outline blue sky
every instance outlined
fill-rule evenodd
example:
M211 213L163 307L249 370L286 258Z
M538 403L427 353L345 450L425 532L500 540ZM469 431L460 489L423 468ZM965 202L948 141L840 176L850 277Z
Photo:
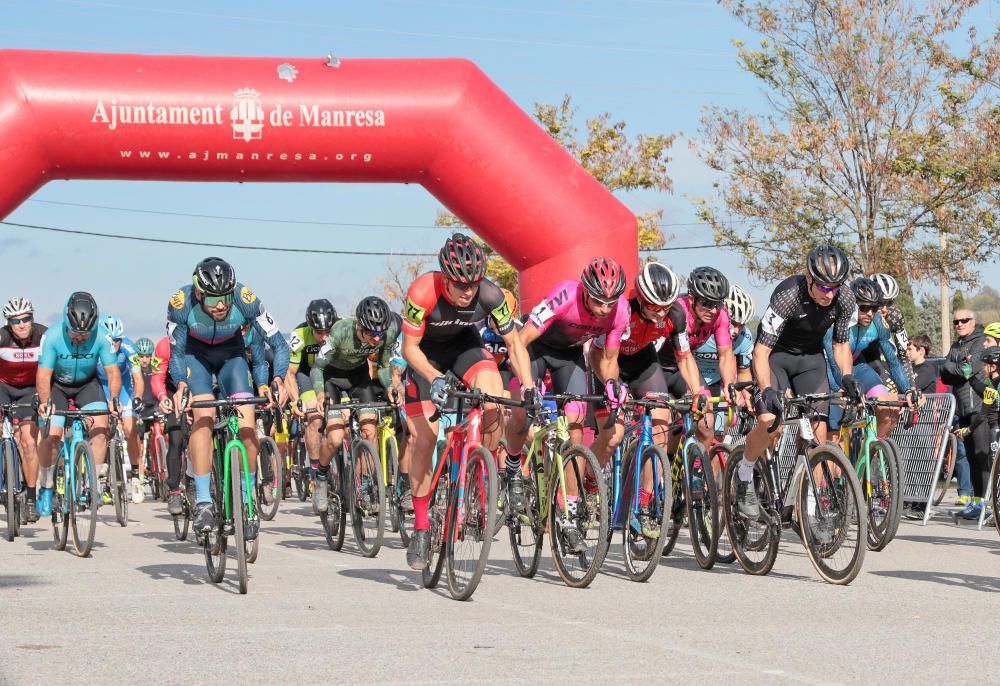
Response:
M606 111L628 123L630 133L684 133L672 149L674 194L634 194L621 198L635 212L664 208L676 246L712 243L709 229L695 223L690 197L712 195L711 174L688 147L707 103L761 110L766 104L756 82L737 68L732 38L755 39L710 0L641 0L552 2L431 0L369 0L365 2L269 2L109 0L0 0L0 42L10 48L175 54L323 57L329 50L341 57L463 57L473 60L528 113L536 102L556 103L571 93L582 120ZM21 223L199 241L334 249L435 251L447 234L431 226L440 204L420 187L383 184L222 184L74 181L49 183L7 219ZM5 261L2 301L17 293L33 299L41 321L54 321L70 290L92 290L103 309L123 317L129 336L160 335L168 296L189 279L192 266L204 255L220 253L236 265L239 278L255 289L287 333L300 320L307 301L326 296L343 312L369 292L379 292L376 277L384 271L385 258L283 254L163 245L52 234L3 226L0 230L0 256ZM713 264L744 285L748 280L735 257L717 249L664 253L660 259L685 271L696 264ZM75 206L79 204L276 220L272 222L202 219ZM989 0L974 16L984 32L1000 17L995 0ZM290 224L280 220L343 223L344 227ZM770 289L750 288L760 306ZM362 223L424 228L370 228Z

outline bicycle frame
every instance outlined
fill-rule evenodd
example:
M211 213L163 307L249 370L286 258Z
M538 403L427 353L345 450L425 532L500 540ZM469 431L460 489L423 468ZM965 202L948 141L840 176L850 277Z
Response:
M563 414L553 409L544 409L541 415L550 418L544 425L536 429L527 454L526 465L532 460L540 462L541 469L536 468L536 486L539 504L547 501L547 483L543 476L544 470L555 468L560 474L564 472L565 466L561 452L556 448L570 439L568 421ZM565 479L558 479L560 486L560 507L564 510L568 501L565 489ZM555 414L555 420L550 419Z
M63 494L70 493L76 493L75 480L75 473L72 462L73 456L76 452L77 445L86 439L83 421L79 418L73 418L70 431L64 431L63 439L60 445L60 450L56 460L55 466L62 465L63 487ZM62 514L69 514L69 499L65 497L62 500ZM101 496L97 494L90 494L91 501ZM88 471L96 468L96 464L89 464ZM57 479L59 470L54 470Z
M13 433L13 425L11 420L9 408L3 408L3 420L0 429L0 446L9 442L14 452L14 465L15 473L9 476L0 465L0 473L2 477L0 481L0 492L4 492L12 485L17 496L21 495L25 489L25 482L18 445Z
M641 486L641 456L646 447L653 445L652 432L652 417L648 410L643 412L641 420L626 428L626 437L630 434L639 433L639 441L635 449L636 458L633 462L632 485L632 510L630 514L638 516L639 512L639 498ZM609 531L622 530L627 524L628 518L622 508L623 497L622 472L623 447L628 443L624 438L615 451L613 461L613 477L611 481L612 493L611 497L612 507L612 514ZM651 466L653 470L653 483L654 489L652 503L660 504L659 483L657 477L657 464L654 460Z
M464 522L465 480L467 469L467 457L469 451L482 447L482 409L474 406L464 418L460 420L450 436L440 459L434 469L431 481L432 485L438 483L445 465L450 465L449 481L458 488L456 521L451 531L461 531ZM464 413L463 403L460 401L458 413L460 419ZM481 489L482 497L485 497L485 489ZM445 536L452 535L450 531L445 531ZM481 505L485 508L488 504L484 501Z
M227 414L225 428L219 432L224 436L227 432L230 437L222 451L216 451L216 469L218 469L218 459L222 461L223 465L221 486L223 490L223 498L226 521L233 521L231 490L230 486L233 475L231 474L229 457L232 448L236 448L240 453L243 472L244 490L246 497L248 518L252 519L254 515L254 503L253 498L254 484L251 483L249 466L246 449L242 441L238 438L239 426L239 414L234 408L230 411L222 410Z

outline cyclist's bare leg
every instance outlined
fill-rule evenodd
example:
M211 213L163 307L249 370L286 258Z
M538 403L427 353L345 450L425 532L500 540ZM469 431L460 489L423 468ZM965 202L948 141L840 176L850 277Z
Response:
M209 474L211 468L212 454L212 442L211 429L215 422L216 413L214 408L192 408L193 419L192 428L188 442L189 454L194 474L198 476L203 476ZM214 396L210 394L199 394L192 397L192 401L214 400Z
M498 447L503 429L502 417L498 406L491 403L483 406L483 445L495 456ZM496 370L489 370L478 373L472 380L471 386L480 390L487 394L495 396L502 396L504 392L503 384L501 375Z
M39 464L37 444L38 426L34 421L22 421L19 425L17 430L19 451L22 459L25 482L30 487L35 487L37 482Z
M239 416L239 430L238 434L245 447L247 455L247 460L250 472L255 474L257 467L257 456L259 449L259 439L257 435L256 428L255 407L248 405L238 406Z
M89 431L90 442L94 456L95 465L100 465L105 462L108 444L109 424L109 417L106 415L92 417L93 422Z
M438 422L430 422L428 417L408 415L407 422L411 438L409 453L410 462L408 472L410 480L411 490L414 496L421 497L429 495L432 487L432 457L436 447L438 432Z
M126 438L130 460L132 467L132 476L142 476L144 472L144 465L142 459L142 449L140 441L140 436L137 427L135 417L123 417L122 422L123 428Z

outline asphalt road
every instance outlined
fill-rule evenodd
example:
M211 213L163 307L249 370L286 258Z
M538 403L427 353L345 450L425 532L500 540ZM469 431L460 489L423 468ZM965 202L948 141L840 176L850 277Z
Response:
M737 567L719 566L708 572L698 569L684 535L647 584L635 584L622 577L620 538L615 538L604 573L585 591L562 585L545 552L540 573L531 581L514 574L505 530L493 544L490 567L471 602L452 601L445 587L428 591L405 565L405 552L394 534L376 559L360 558L349 538L342 552L328 550L319 522L305 505L286 501L274 522L264 523L259 560L251 566L249 595L238 595L232 558L223 584L208 582L201 548L175 538L163 503L133 505L128 528L119 528L109 507L102 511L94 553L86 560L52 549L50 528L36 525L12 543L0 540L0 606L4 623L0 643L0 684L107 683L200 684L443 683L599 683L658 680L685 683L997 683L994 639L1000 626L1000 540L995 531L938 518L925 527L903 520L896 540L882 553L868 553L863 571L850 587L834 587L819 580L796 538L786 532L777 565L767 577L749 577Z

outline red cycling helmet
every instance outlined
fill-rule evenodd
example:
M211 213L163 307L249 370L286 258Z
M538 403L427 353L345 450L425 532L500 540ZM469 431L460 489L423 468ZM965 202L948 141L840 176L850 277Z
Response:
M602 301L614 301L624 293L626 286L626 280L624 271L618 263L610 258L600 257L594 259L584 270L581 276L582 285L590 295Z

